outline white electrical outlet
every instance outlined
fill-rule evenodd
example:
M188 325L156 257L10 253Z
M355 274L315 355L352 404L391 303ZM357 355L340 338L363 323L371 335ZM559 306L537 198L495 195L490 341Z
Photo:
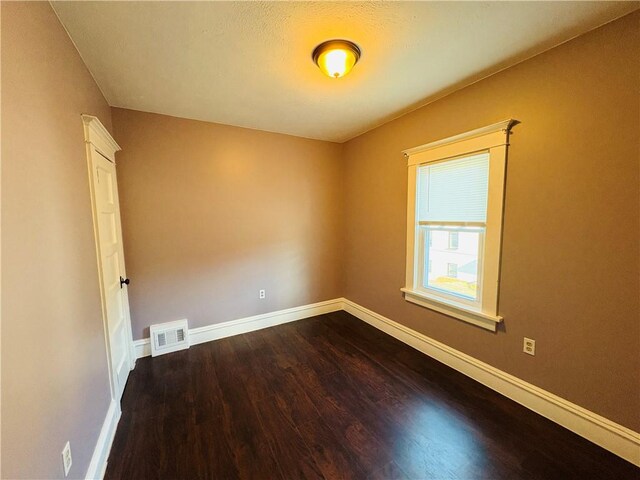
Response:
M71 442L67 441L62 452L62 457L65 477L67 476L72 465L72 459L71 452L70 443Z
M535 356L535 340L524 337L523 348L523 352L533 356Z
M266 297L266 292L263 288L262 290L259 290L259 299L265 299Z

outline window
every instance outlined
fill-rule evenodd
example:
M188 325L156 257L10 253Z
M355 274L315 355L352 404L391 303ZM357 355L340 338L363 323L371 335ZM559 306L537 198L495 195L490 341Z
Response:
M406 284L403 290L406 300L494 331L502 318L498 314L498 295L505 169L509 130L515 122L511 120L405 151L409 169L407 245L407 267Z
M459 241L459 232L449 232L448 239L448 247L450 250L454 250L458 249Z
M458 275L458 265L454 263L447 263L447 277L450 279L456 279ZM447 290L451 290L449 287L448 289L444 289ZM455 293L455 289L454 291L451 293Z
M420 275L417 288L438 295L447 295L452 300L478 303L478 265L481 254L480 248L485 230L488 181L488 153L482 153L464 157L418 166L417 179L416 212L418 233L420 240L418 247L419 255L426 262L436 263L436 270L429 271L429 275ZM429 244L423 247L421 238L429 238ZM458 279L458 267L463 275ZM462 248L459 247L462 236Z

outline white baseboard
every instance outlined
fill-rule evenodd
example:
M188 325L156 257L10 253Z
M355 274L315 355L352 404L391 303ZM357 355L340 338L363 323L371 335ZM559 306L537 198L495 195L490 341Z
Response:
M367 323L427 355L481 383L507 397L634 464L640 467L640 434L553 394L476 359L402 325L344 298L344 310Z
M262 329L310 317L341 310L343 309L343 299L340 298L267 313L192 329L189 330L189 339L190 345L195 345L218 339ZM149 338L133 341L137 359L151 355L150 342Z
M88 480L102 480L104 476L110 451L115 435L117 425L121 415L121 411L118 402L112 400L110 404L93 454L85 478Z
M148 337L143 339L135 340L133 343L135 351L136 360L140 358L146 357L151 355L151 351L150 340Z

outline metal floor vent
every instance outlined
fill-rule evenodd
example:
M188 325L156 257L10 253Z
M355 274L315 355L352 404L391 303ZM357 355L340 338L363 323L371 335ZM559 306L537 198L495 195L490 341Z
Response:
M175 321L150 326L151 346L151 356L155 356L190 348L189 347L188 324L187 319Z

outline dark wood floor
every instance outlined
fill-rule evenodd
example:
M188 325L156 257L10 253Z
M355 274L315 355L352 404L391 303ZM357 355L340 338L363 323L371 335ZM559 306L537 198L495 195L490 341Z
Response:
M183 352L139 360L129 380L123 399L123 413L108 462L106 479L214 479L239 478L272 479L396 479L403 478L426 479L639 479L640 469L386 335L343 312L338 312L200 345Z

